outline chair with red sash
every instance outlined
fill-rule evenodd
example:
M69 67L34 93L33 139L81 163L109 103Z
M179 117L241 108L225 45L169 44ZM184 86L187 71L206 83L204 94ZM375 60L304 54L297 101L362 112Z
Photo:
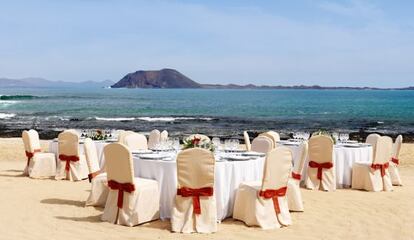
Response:
M172 232L178 232L189 233L193 232L204 233L211 233L217 231L217 216L216 199L214 193L214 175L215 161L213 153L208 150L200 148L194 148L181 151L177 157L177 176L178 180L177 193L174 203L171 220Z
M91 184L91 191L85 205L88 206L95 206L104 207L105 205L109 189L107 185L107 175L105 171L100 169L97 151L95 144L89 137L84 140L84 151L89 171L88 177Z
M274 145L273 140L269 137L262 135L259 136L253 139L251 149L251 151L259 152L263 153L267 153L272 150Z
M55 179L60 180L64 179L72 181L78 181L83 180L88 178L88 169L85 156L86 155L80 154L79 147L79 135L75 131L71 130L67 130L62 132L58 136L58 156L57 171Z
M334 165L333 152L334 143L330 136L321 135L310 137L309 144L309 152L308 150L309 161L307 169L306 188L311 189L320 189L326 191L332 191L336 190L336 178Z
M104 147L105 167L107 175L109 191L102 217L102 221L128 226L132 226L158 219L159 217L159 200L160 196L158 184L155 180L134 177L134 172L132 155L127 146L119 143L112 143Z
M302 178L302 174L307 157L308 151L308 144L309 143L305 142L301 144L299 156L299 161L294 167L290 177L288 181L287 190L287 196L288 200L289 210L294 211L304 211L304 209L302 197L300 189L300 185Z
M389 169L391 180L393 185L400 186L402 185L402 181L399 173L398 166L400 164L399 160L399 156L403 140L403 139L402 135L399 135L396 139L394 144L393 147L393 152L391 160L389 164Z
M392 156L393 143L391 138L387 136L383 136L377 139L376 147L375 158L372 163L354 163L352 169L352 189L360 189L377 192L378 191L392 191L392 184L389 171L388 169L390 160Z
M56 175L56 161L54 153L46 153L42 152L38 133L34 130L25 131L22 132L22 137L25 149L25 153L27 158L27 162L26 166L24 170L24 175L28 176L32 178L50 178Z
M249 226L259 226L263 229L271 229L284 227L292 224L291 217L288 206L288 201L286 195L288 181L292 168L292 155L290 150L286 147L278 147L268 153L266 157L263 177L262 181L241 183L236 194L233 214L233 218L242 221Z
M148 143L146 138L144 135L137 133L134 132L127 135L124 140L124 145L126 145L131 151L142 150L147 150L148 148Z
M381 136L378 134L372 133L374 134L369 134L366 139L365 143L370 144L372 147L372 158L374 162L375 159L376 147L377 141Z

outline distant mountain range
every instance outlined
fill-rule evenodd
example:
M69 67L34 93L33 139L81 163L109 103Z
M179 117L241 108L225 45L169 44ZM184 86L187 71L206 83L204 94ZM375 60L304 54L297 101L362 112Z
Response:
M93 81L73 82L55 81L48 80L41 78L28 78L18 79L0 78L0 87L6 88L10 87L29 88L33 88L56 87L108 87L115 83L109 80L101 81L97 82Z
M298 89L343 90L414 90L414 86L402 88L386 88L364 87L327 87L316 85L309 86L303 85L288 86L276 85L278 86L246 84L248 85L226 84L227 85L216 84L201 84L191 79L174 69L163 69L159 70L144 71L142 70L128 74L116 83L109 80L95 82L95 81L74 82L54 81L48 80L41 78L28 78L18 79L0 78L0 88L16 87L23 88L68 87L93 87L100 88L104 87L119 88L188 88L211 89Z
M279 86L260 85L260 86L251 84L245 85L229 84L225 85L217 84L203 84L197 83L176 70L172 69L163 69L156 71L145 71L141 70L128 74L112 86L112 88L191 88L214 89L306 89L347 90L414 90L414 86L405 88L384 88L362 87L325 87L317 85L307 86L303 85L291 86L285 86L277 85Z

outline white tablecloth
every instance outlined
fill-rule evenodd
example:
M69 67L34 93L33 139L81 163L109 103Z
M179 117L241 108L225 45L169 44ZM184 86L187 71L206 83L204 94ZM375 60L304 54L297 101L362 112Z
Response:
M258 181L262 179L264 162L264 158L259 158L255 160L241 161L234 161L216 162L215 169L215 181L214 192L217 202L217 214L218 220L222 220L228 217L232 216L236 191L241 183L247 181ZM144 160L134 155L134 165L135 177L147 178L156 180L158 182L161 196L160 197L160 216L162 220L170 218L177 189L177 169L175 160L166 161L156 160Z
M334 148L334 165L336 172L336 180L337 188L347 188L351 186L352 180L352 167L353 163L357 162L364 163L372 163L372 146L356 147L344 147L337 144ZM293 165L298 164L299 160L300 147L296 145L288 145L287 147L291 149L294 161ZM304 180L306 176L308 164L308 160L307 158L304 169L302 173L302 180Z
M110 142L100 141L94 141L97 151L100 167L102 167L104 163L103 147L104 148ZM58 159L58 141L56 140L51 140L49 143L49 152L53 153L56 155L56 159ZM80 154L84 154L84 146L82 142L79 144L79 148Z

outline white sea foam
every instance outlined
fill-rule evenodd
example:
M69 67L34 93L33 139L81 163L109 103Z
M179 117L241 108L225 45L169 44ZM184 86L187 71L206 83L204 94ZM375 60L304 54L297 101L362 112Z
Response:
M95 117L96 120L101 121L132 121L136 119L134 118L109 118Z
M209 121L213 119L211 118L204 118L186 117L140 117L136 119L150 122L169 122L179 120L200 120Z
M12 118L16 116L16 114L8 113L0 113L0 119L7 119Z
M13 105L19 102L20 101L8 100L0 100L0 107L7 107L11 105Z

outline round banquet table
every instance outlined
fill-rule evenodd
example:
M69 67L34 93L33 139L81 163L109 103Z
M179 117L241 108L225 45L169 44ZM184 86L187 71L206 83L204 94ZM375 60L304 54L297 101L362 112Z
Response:
M334 154L333 158L336 175L336 182L337 188L350 188L352 181L352 165L357 162L360 163L372 163L372 147L367 145L359 147L346 147L342 145L338 144L334 146ZM285 145L292 151L293 163L295 165L299 163L300 157L300 145ZM309 159L307 159L302 173L302 180L306 179L308 163Z
M98 156L100 166L102 169L104 162L104 157L103 150L106 145L110 143L111 142L103 141L94 141L96 148ZM53 140L49 142L49 152L53 153L56 155L56 159L58 159L58 142L57 140ZM80 154L84 154L84 146L82 141L80 141L79 146L79 148Z
M215 178L214 193L217 203L217 219L222 220L228 217L232 216L236 191L241 183L247 181L261 181L263 172L264 161L264 157L242 161L216 161L215 168ZM160 218L163 220L170 218L173 205L177 190L177 169L175 159L166 161L162 160L153 160L141 159L136 155L134 155L134 167L135 177L146 178L155 180L159 183L160 197Z

